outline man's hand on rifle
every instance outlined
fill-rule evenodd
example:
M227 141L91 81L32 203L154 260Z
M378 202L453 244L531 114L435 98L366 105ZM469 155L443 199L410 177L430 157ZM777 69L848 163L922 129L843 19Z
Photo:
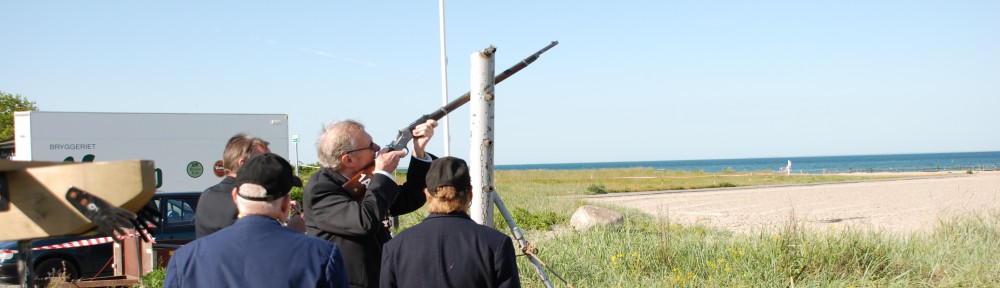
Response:
M375 171L383 171L388 173L392 173L397 168L400 159L406 155L406 151L389 151L386 149L382 149L378 154L375 160Z
M413 156L419 159L426 159L425 149L427 144L429 143L434 133L434 128L436 128L438 124L436 120L429 119L424 123L416 126L412 131L413 139Z

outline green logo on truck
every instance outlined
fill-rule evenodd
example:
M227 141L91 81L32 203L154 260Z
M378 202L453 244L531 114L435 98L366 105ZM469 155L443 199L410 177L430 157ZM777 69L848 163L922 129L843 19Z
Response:
M194 178L198 178L202 175L204 171L204 167L200 162L196 161L191 161L187 166L187 173L190 177Z

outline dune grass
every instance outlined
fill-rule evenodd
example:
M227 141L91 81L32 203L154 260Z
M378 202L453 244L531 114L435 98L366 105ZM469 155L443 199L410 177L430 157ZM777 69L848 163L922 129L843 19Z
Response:
M834 232L804 230L792 225L775 234L740 235L701 226L685 226L651 218L637 212L626 212L626 221L622 226L600 228L581 233L569 232L535 242L540 251L539 255L550 267L575 287L995 287L1000 284L1000 262L995 260L1000 250L999 236L1000 214L950 219L943 222L941 228L930 234L918 234L902 237L875 232L852 230ZM526 287L543 287L531 266L519 257L520 272ZM558 287L569 286L550 276Z
M580 194L592 185L604 186L607 193L668 190L770 185L816 183L898 178L903 176L899 174L799 174L787 175L775 173L771 171L728 172L714 173L655 170L651 168L629 168L625 169L565 170L521 170L499 171L495 174L498 186L504 184L515 185L558 186L564 189L567 194Z
M899 175L782 175L765 172L735 172L709 173L653 170L649 168L631 169L498 171L495 175L497 190L519 226L527 231L527 238L538 250L539 257L552 271L548 276L557 287L711 287L1000 287L1000 226L1000 210L986 215L969 215L942 220L939 228L930 233L901 236L863 230L811 230L797 226L794 218L778 233L738 234L705 226L671 223L669 219L658 219L637 210L606 206L624 214L624 224L578 232L568 228L568 218L585 201L571 196L602 193L847 181L903 177ZM544 287L527 258L520 255L517 262L524 287ZM400 217L400 228L404 229L420 222L427 214L425 208ZM494 218L495 228L510 234L498 211ZM143 281L155 288L162 280L162 271ZM406 181L403 173L396 181ZM557 274L567 281L562 283Z

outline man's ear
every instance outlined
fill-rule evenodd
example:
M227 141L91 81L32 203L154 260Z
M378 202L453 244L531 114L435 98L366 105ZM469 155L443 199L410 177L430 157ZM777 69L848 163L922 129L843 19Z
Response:
M280 210L281 211L279 216L278 219L280 222L286 223L289 221L289 217L291 208L291 198L290 194L286 195L281 199Z
M238 192L238 187L234 187L232 190L231 194L233 203L235 203L237 202Z
M291 201L290 193L283 198L283 200L281 206L283 215L287 215L290 213L291 209L291 205L292 199Z
M429 201L433 198L432 197L429 192L428 188L425 187L423 190L424 194L425 194L425 198L427 202L431 202Z

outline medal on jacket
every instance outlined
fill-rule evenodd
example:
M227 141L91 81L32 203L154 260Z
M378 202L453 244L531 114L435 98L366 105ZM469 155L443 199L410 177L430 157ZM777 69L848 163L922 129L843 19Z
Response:
M371 182L375 167L374 162L367 166L352 177L345 183L342 187L350 193L352 197L359 201L363 198L368 186Z

